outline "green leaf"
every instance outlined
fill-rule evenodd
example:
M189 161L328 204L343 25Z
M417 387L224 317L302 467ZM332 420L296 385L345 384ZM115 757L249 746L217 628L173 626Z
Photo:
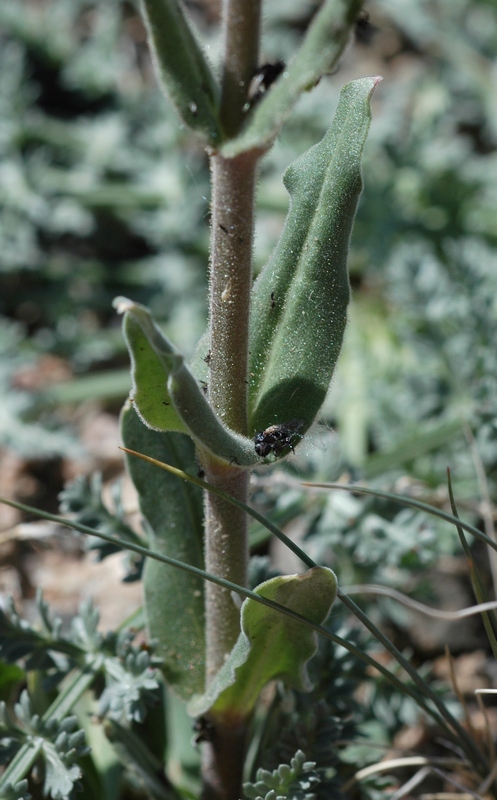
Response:
M15 664L9 664L4 661L0 660L0 700L8 700L11 691L15 686L25 679L25 672Z
M218 87L210 67L194 34L191 25L186 18L183 4L175 0L142 0L142 6L157 71L164 88L186 125L207 138L212 145L219 144L221 137L217 111Z
M96 538L86 540L86 545L91 551L96 551L100 560L123 549L125 541L131 541L139 544L146 545L145 539L141 537L127 524L125 511L122 501L122 481L116 481L111 485L112 511L107 508L102 497L102 474L98 471L90 476L79 475L72 481L65 484L63 491L59 494L60 508L63 514L72 514L75 520L87 526L97 528L110 533L123 540L123 547L119 547L105 543ZM129 582L141 579L143 560L126 553L126 568L127 574L123 580Z
M65 662L65 658L61 658L61 654L70 658L72 663L76 662L84 658L85 652L77 643L61 635L61 620L56 618L49 620L47 608L40 592L37 598L37 604L43 623L41 630L37 630L33 627L17 613L13 599L9 596L5 603L5 610L0 609L0 654L5 661L11 664L21 660L25 661L25 665L28 670L41 669L46 670L61 667Z
M241 633L229 657L204 696L191 700L189 712L197 716L206 713L209 709L214 715L244 718L250 714L261 690L269 681L277 678L282 680L288 685L303 691L309 691L312 687L306 668L307 663L317 650L317 635L302 624L249 598L242 604L241 619ZM314 622L321 624L325 621L336 597L337 587L336 577L330 569L316 566L302 575L280 576L269 580L257 587L256 593L297 612Z
M80 745L84 737L83 733L83 738L72 736L60 736L55 743L45 742L43 748L43 753L45 764L45 770L44 793L55 800L65 800L78 783L81 776L81 770L78 764L72 763L74 757L72 753L75 744ZM60 752L60 745L68 747L68 753ZM81 754L86 754L86 749Z
M306 761L306 757L302 750L298 750L288 764L280 764L278 768L271 772L261 768L257 770L255 783L243 783L243 789L245 796L251 800L271 800L276 797L280 800L315 800L316 795L313 791L322 780L315 768L315 762Z
M222 149L223 155L232 157L251 149L268 149L276 137L301 94L313 88L324 74L332 72L349 39L351 28L363 4L363 0L325 0L316 14L295 57L259 103L255 107L244 130L237 138L226 143Z
M240 466L252 466L259 462L252 439L248 439L230 430L217 416L208 402L202 389L185 363L182 355L157 327L148 308L121 297L113 302L120 313L124 313L124 333L132 360L133 392L132 401L139 416L148 427L160 431L181 431L189 434L200 449L206 449L227 463L236 463Z
M200 749L194 746L192 734L192 720L188 713L186 704L168 690L165 705L165 717L167 740L166 773L175 776L175 786L184 798L189 797L193 798L200 797L201 792L199 780L200 766Z
M169 683L182 698L189 699L194 693L204 690L204 616L203 581L198 576L183 572L151 559L147 559L144 571L144 590L147 621L151 637L159 641L155 652L163 661L163 669ZM140 508L150 528L150 548L166 556L172 556L199 568L203 568L203 520L201 491L195 486L186 482L179 483L176 478L137 458L127 458L128 469L139 494ZM159 433L144 426L132 408L128 405L123 411L121 420L123 440L126 446L143 452L180 468L192 471L196 470L194 447L189 438L177 433Z
M123 726L113 720L109 720L106 725L106 732L122 765L133 774L139 777L139 782L145 786L154 800L172 800L177 796L164 773L163 763L155 757L148 747L142 736L131 728Z
M157 343L154 349L154 342L161 339L162 334L152 321L148 311L128 301L126 306L123 298L117 298L113 304L121 312L124 308L123 333L131 357L132 391L132 401L141 419L147 426L156 430L187 432L173 405L167 387L167 376L164 361L157 352ZM175 353L175 348L163 337L169 346L171 355Z
M4 712L0 718L0 731L14 734L23 744L0 778L0 792L11 783L24 778L38 756L42 757L45 772L43 794L55 800L65 800L74 789L78 787L81 771L78 761L88 753L90 749L86 746L84 730L78 729L78 723L75 715L61 719L50 717L46 720L32 713L29 695L25 690L14 708L16 719L11 721Z
M13 786L10 782L5 786L3 790L2 795L3 800L31 800L32 795L27 792L28 788L28 780L23 780Z
M283 179L290 194L290 208L282 235L272 256L254 285L250 337L250 426L254 433L274 425L302 419L304 431L314 420L326 396L343 340L350 292L347 265L349 240L362 184L360 161L370 123L370 97L380 78L365 78L348 83L342 90L333 123L323 139L289 167Z
M143 722L145 718L147 705L153 706L157 705L159 688L157 667L160 667L160 660L152 656L150 651L134 647L128 641L124 641L121 649L121 659L113 658L105 659L104 664L106 683L106 687L100 698L99 705L99 715L116 720L125 719L129 721Z

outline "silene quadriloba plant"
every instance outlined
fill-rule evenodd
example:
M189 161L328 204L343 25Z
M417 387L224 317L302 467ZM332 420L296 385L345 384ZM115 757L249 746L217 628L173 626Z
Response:
M1 724L12 757L0 779L1 797L28 798L26 777L35 763L44 762L44 794L56 799L72 795L88 752L78 718L70 715L98 680L100 686L99 714L122 762L131 767L146 798L201 797L218 800L264 797L311 797L320 777L301 750L273 773L258 770L257 755L269 706L260 703L261 691L275 679L304 692L313 688L307 664L316 652L318 633L345 646L369 664L375 661L323 627L337 594L372 631L374 626L338 588L333 571L314 563L269 522L247 507L250 474L291 454L314 423L328 391L342 343L349 299L347 251L361 186L361 157L370 123L370 99L379 77L354 79L342 89L334 119L323 139L288 167L283 180L291 201L284 229L270 259L254 283L252 273L254 197L259 161L271 146L299 96L335 68L362 6L361 0L323 0L290 64L275 69L272 84L259 64L260 4L257 0L226 0L223 9L223 58L219 79L213 74L182 5L175 0L143 0L143 10L158 75L182 122L201 140L209 155L212 175L209 325L190 364L165 336L147 308L123 297L115 299L131 359L133 390L120 419L128 469L137 491L149 542L124 526L108 533L73 523L74 529L89 532L145 558L143 574L145 620L151 648L134 646L131 628L105 636L97 632L97 615L88 604L74 622L71 636L63 635L40 598L43 632L35 632L11 610L2 614L2 656L7 662L27 657L28 669L66 675L55 701L38 711L23 693L14 721L4 709ZM299 574L273 577L248 590L247 513L255 516L299 555L308 571ZM482 775L488 767L472 740L397 650L394 655L413 680L410 688L382 666L378 668L406 692L460 744ZM192 734L201 753L201 787L195 777L195 757L190 741ZM94 726L87 727L87 741L98 751ZM186 724L190 756L183 747ZM251 776L257 779L242 789L242 781ZM156 705L145 714L150 697ZM120 798L120 794L85 795Z
M350 234L361 187L360 160L370 122L370 98L379 78L357 79L343 88L333 123L323 140L289 167L283 180L290 195L290 208L283 232L271 258L253 285L252 254L254 194L259 159L271 145L296 99L336 65L361 4L357 2L326 2L315 16L297 55L251 109L249 87L258 67L260 8L257 2L242 0L224 4L224 59L219 86L177 5L146 0L144 8L157 68L168 93L185 122L205 139L212 170L212 237L208 328L190 365L157 327L148 309L120 297L114 303L124 318L124 335L132 358L133 395L121 418L124 446L194 474L200 468L207 482L220 493L206 492L203 520L197 493L187 500L152 464L129 455L128 468L139 494L141 510L151 529L150 547L242 586L247 586L248 550L246 504L250 471L285 456L312 425L326 396L341 347L349 297L347 256ZM275 677L304 689L309 681L304 667L316 648L315 634L247 600L240 611L228 588L200 580L149 559L144 571L144 596L149 634L156 640L167 681L208 729L202 748L204 795L228 799L239 797L248 727L261 688ZM332 571L316 567L301 576L275 578L259 587L257 592L319 623L325 621L337 591ZM223 494L231 495L239 504L228 503Z

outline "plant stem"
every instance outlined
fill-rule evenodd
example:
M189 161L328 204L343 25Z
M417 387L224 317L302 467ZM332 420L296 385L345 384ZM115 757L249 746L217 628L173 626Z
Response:
M210 296L210 364L209 399L217 413L230 428L242 434L247 434L247 377L249 310L252 275L253 210L255 186L256 158L252 155L229 160L217 155L212 158L212 246Z
M220 418L232 429L247 435L247 390L249 314L252 271L253 216L256 158L244 156L229 161L215 155L212 160L212 248L210 294L210 359L209 400ZM246 586L248 558L246 514L212 494L206 498L206 570ZM229 594L217 586L207 588L206 601L207 643L206 670L209 683L234 645L239 632L239 614ZM247 501L247 475L235 466L229 468L206 460L207 480L243 502Z
M230 137L237 134L244 120L244 111L250 80L258 66L260 31L261 0L223 0L223 49L224 53L221 92L220 120L225 133Z
M220 418L232 429L247 435L247 389L249 317L252 276L252 251L255 185L258 155L252 152L229 160L218 154L212 155L212 229L210 295L209 303L210 357L209 400ZM232 136L238 131L243 121L249 80L257 63L259 43L260 0L225 0L223 14L224 54L220 113L224 129ZM213 495L206 498L206 569L246 586L248 555L246 514ZM239 614L229 594L217 587L208 590L206 600L207 638L207 683L211 681L234 644L239 632ZM203 460L209 481L245 502L247 498L247 476L235 466L227 467L207 458Z
M202 795L202 800L239 800L241 794L246 736L246 728L244 724L224 724L219 721L214 721L215 727L215 739L211 742L207 742L203 750L202 765L203 788Z
M211 158L212 199L211 265L209 311L210 353L209 400L219 416L232 430L246 435L248 431L247 395L249 314L252 277L252 253L255 189L258 153L243 154L228 160L215 152ZM244 121L249 82L257 66L260 29L260 0L225 0L223 11L224 54L220 111L221 124L227 138L236 135ZM248 562L247 518L245 512L210 493L206 498L205 543L206 570L246 587ZM214 736L203 748L203 797L207 800L236 800L240 798L246 736L244 720L223 720L212 718ZM229 591L210 583L206 588L206 683L210 684L237 640L240 631L239 612ZM247 501L248 473L233 466L227 466L207 457L203 461L209 481L243 502Z
M206 498L206 529L205 556L206 570L215 575L229 580L243 586L247 586L248 544L246 513L218 497L210 493ZM210 684L237 640L240 631L239 612L229 590L209 583L206 587L206 684ZM239 499L247 496L248 474L239 470L230 470L223 474L208 473L208 480Z

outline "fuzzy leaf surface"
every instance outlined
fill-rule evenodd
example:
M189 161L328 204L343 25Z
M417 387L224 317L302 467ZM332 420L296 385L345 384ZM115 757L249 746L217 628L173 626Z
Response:
M267 149L273 142L302 93L313 88L323 75L332 72L349 39L351 29L363 3L362 0L324 0L311 23L303 41L294 58L275 83L252 112L245 128L238 137L224 145L222 153L230 158L250 149Z
M147 558L144 571L144 588L146 615L150 636L158 642L155 653L162 659L164 672L169 683L182 698L188 699L194 694L204 689L204 600L203 583L201 578ZM201 491L192 484L182 481L142 460L130 457L127 461L129 471L139 495L140 507L150 529L150 548L203 569L203 519ZM123 440L126 446L183 469L194 472L196 468L194 446L187 436L176 433L160 433L149 429L141 422L133 408L128 405L123 410L121 422Z
M147 426L156 430L186 432L186 428L174 408L167 387L167 374L164 363L157 352L158 345L154 348L153 341L158 342L163 335L153 323L144 330L144 325L149 321L143 312L138 317L138 309L133 303L126 307L123 322L123 333L131 359L132 393L133 403L140 417ZM176 352L172 345L166 340L172 355ZM131 309L136 310L137 313L131 313ZM119 304L117 299L115 305Z
M208 139L211 144L218 144L220 140L220 130L217 112L217 102L218 88L213 74L190 24L186 17L183 4L177 0L142 0L142 8L148 31L157 72L164 88L186 125Z
M342 90L333 123L321 142L297 159L286 171L283 181L290 194L290 207L283 232L271 258L254 285L250 337L250 369L249 406L251 431L257 432L275 424L283 424L295 419L302 420L304 431L314 420L326 396L343 340L350 292L347 265L349 241L358 201L362 189L361 158L370 123L370 97L380 78L363 78L347 84Z
M243 788L245 796L250 800L271 800L275 797L279 799L290 800L315 800L316 796L313 790L320 782L320 777L315 768L316 762L306 761L306 757L302 750L298 750L288 765L284 763L271 772L261 768L257 770L255 783L244 783Z
M317 650L317 635L302 624L249 598L243 603L241 613L241 633L230 655L205 695L192 701L189 712L196 715L204 714L208 711L223 717L243 719L250 714L261 690L268 682L277 678L282 680L288 685L307 692L313 688L305 665ZM336 597L337 586L336 577L329 568L316 567L301 575L279 576L263 583L256 589L257 593L305 616L309 619L320 624L324 622Z
M260 461L254 449L253 441L231 431L214 412L198 382L185 363L183 357L157 326L147 308L124 298L118 298L113 302L119 312L124 314L123 328L132 363L133 391L133 403L141 419L148 427L158 431L180 431L189 434L200 449L205 449L228 463L236 463L240 466L252 466Z
M23 691L18 703L14 705L15 718L11 719L5 712L4 708L0 709L0 732L14 737L23 744L0 778L0 796L4 797L3 789L24 778L38 756L43 759L44 775L43 795L48 796L54 800L65 800L78 785L81 777L80 759L89 753L89 749L86 745L84 731L78 728L78 722L76 716L67 716L61 719L50 716L46 719L32 713L30 700L27 692Z
M32 800L32 795L27 792L28 788L28 783L27 779L13 785L10 783L7 784L3 790L3 800Z
M73 480L67 483L59 495L60 509L64 514L71 514L78 523L101 530L122 539L123 547L112 545L95 537L86 540L86 545L89 549L98 553L98 559L102 560L110 555L123 550L127 540L146 547L146 541L141 537L127 524L125 509L122 500L122 491L121 482L116 481L111 486L112 512L104 502L102 495L102 475L99 471L90 476L79 475ZM127 551L126 556L126 569L127 573L123 581L130 582L141 579L143 559Z

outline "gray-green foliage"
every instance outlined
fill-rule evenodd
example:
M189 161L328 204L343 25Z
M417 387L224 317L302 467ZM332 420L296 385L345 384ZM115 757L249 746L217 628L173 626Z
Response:
M130 767L141 759L139 749L133 742L133 728L139 724L143 734L146 712L156 708L161 698L159 662L151 648L134 645L136 630L128 629L103 635L97 631L99 616L89 603L83 604L79 615L73 618L69 631L63 632L60 619L52 615L40 595L38 602L41 624L35 627L20 618L12 604L0 616L0 670L5 679L7 664L16 663L43 679L32 694L33 714L28 696L25 692L15 708L15 719L8 714L2 716L3 735L1 739L0 760L8 766L0 776L0 795L10 797L8 784L15 784L35 767L44 778L45 794L55 800L69 797L81 778L85 791L96 792L98 796L104 796L106 775L98 776L90 759L82 760L90 752L85 743L85 732L93 745L94 725L82 710L85 730L79 730L71 713L91 688L99 702L91 707L115 731L120 731L120 738L131 748L123 762ZM151 777L164 788L156 756L149 755ZM154 733L158 745L163 735L161 723L155 720ZM88 774L81 770L82 763L89 770Z
M255 783L245 783L243 787L246 797L250 800L315 800L316 794L312 791L320 782L319 774L315 771L316 764L306 760L305 754L299 749L288 764L282 764L272 772L262 769L257 770Z
M4 397L0 419L0 443L30 456L79 455L81 450L61 428L60 416L45 404L40 409L31 393L14 387L17 372L32 369L40 352L69 357L76 372L110 361L123 349L121 337L108 328L112 296L131 288L147 301L153 294L161 319L168 318L179 340L190 350L203 325L204 303L203 289L207 231L204 220L207 194L207 177L203 155L189 151L178 159L177 150L186 147L186 137L147 74L145 50L138 40L123 33L128 7L121 1L54 0L35 7L25 0L13 3L3 0L0 4L0 105L2 121L0 143L0 314L18 319L16 357L9 347L9 332L0 325L0 351L8 350L9 362L0 359L0 383ZM104 393L123 397L122 388L114 394L110 375Z
M392 15L398 28L397 49L402 52L402 37L414 44L418 54L394 63L379 122L372 134L365 162L366 190L356 223L357 247L352 254L352 271L376 292L357 292L350 337L346 341L334 398L347 454L352 464L376 471L375 452L391 454L377 469L407 470L430 484L438 483L447 463L455 465L454 478L465 494L475 492L474 469L461 423L468 422L476 432L481 455L491 477L494 465L492 379L495 372L493 329L494 264L496 256L495 204L497 129L489 80L496 54L495 35L497 24L495 9L487 2L392 3L379 1L372 20L381 30L390 24L381 13Z
M288 686L293 686L308 692L312 687L307 666L317 650L317 638L315 633L303 627L301 623L289 618L282 618L280 613L259 604L249 597L242 606L240 617L241 632L230 654L203 696L194 698L190 705L191 714L200 715L211 709L226 716L237 715L242 718L252 712L263 687L272 680L280 679ZM311 620L320 624L324 623L336 598L337 586L335 575L330 569L316 567L300 575L289 575L272 578L256 588L256 593L299 613Z
M370 97L379 79L370 78L348 84L342 91L334 121L323 140L294 162L285 173L284 181L292 199L285 227L272 256L254 286L249 350L250 396L250 428L254 431L263 430L272 424L301 418L304 431L312 424L324 401L340 351L347 318L347 308L350 296L347 263L349 240L361 187L361 157L370 122Z
M56 418L48 409L41 415L37 413L36 400L31 393L20 385L16 387L16 379L22 372L35 368L35 348L25 339L21 326L12 323L0 317L0 389L3 399L0 409L0 445L14 450L26 457L38 456L48 458L61 454L74 457L82 453L81 447L70 432L58 429Z
M80 366L114 353L116 339L103 341L81 325L67 307L68 297L84 297L100 308L107 306L113 286L105 296L98 287L106 274L105 255L77 220L90 220L88 231L110 216L115 222L113 240L130 241L128 232L143 238L152 253L136 260L111 256L127 283L152 285L162 312L174 316L174 334L184 332L184 301L201 303L201 287L194 288L196 253L205 253L206 233L201 221L207 193L204 173L199 173L193 158L193 180L181 160L167 156L185 138L157 91L144 84L131 48L119 48L121 7L117 2L95 5L95 23L84 43L78 41L76 21L86 4L57 0L34 14L24 14L24 3L2 3L1 12L6 45L2 50L2 99L5 124L2 142L5 234L0 251L6 269L33 268L47 275L46 291L58 285L57 302L44 303L44 311L57 314L57 328L50 333L45 324L37 342L42 348L54 346L55 341L75 353ZM406 231L419 255L418 263L430 260L436 273L444 274L452 257L447 247L454 238L467 249L481 249L480 264L494 256L495 121L489 77L495 50L495 14L489 2L439 2L432 4L378 2L369 9L378 32L371 45L381 58L384 31L392 30L389 15L394 15L398 59L387 73L388 84L366 156L367 187L356 224L351 263L354 276L377 269L375 305L369 303L369 293L355 286L354 325L347 337L342 367L337 376L333 417L339 424L347 458L357 466L364 462L369 438L377 449L405 453L404 440L444 423L451 410L452 386L448 386L443 365L433 357L432 334L429 329L420 343L417 320L425 316L424 304L415 302L416 314L412 315L412 284L381 280L386 259L395 275L403 271ZM329 118L327 101L337 90L328 78L306 96L284 130L283 139L266 158L259 195L263 212L257 238L258 263L265 261L272 244L278 206L283 214L286 200L279 178L283 166L321 135ZM266 9L266 56L288 60L295 49L299 31L312 11L308 3L299 12L279 2ZM42 64L52 65L55 77L53 86L64 100L81 98L83 114L65 121L48 106ZM41 243L61 234L91 242L89 259L60 246L44 250ZM396 309L391 321L399 329L392 342L385 338L385 309L380 299L386 293ZM489 467L492 459L491 417L474 419L490 432L483 442ZM416 473L433 481L438 470L417 459ZM456 457L469 475L470 466L460 437ZM26 432L25 443L48 451L33 430ZM403 38L414 42L418 51L402 60ZM10 425L4 426L10 440L22 441L22 428ZM467 335L465 349L471 353L487 344ZM468 304L471 291L461 271L455 286L462 286ZM121 69L132 78L124 88L116 79ZM359 373L360 382L347 371L351 358ZM167 181L157 169L158 160L167 164ZM167 298L156 290L167 283ZM410 410L418 413L414 431ZM51 436L52 447L65 447ZM29 68L36 53L36 70Z
M289 764L296 751L300 750L306 752L306 760L316 763L320 781L313 790L319 800L326 800L340 791L343 763L351 763L346 749L339 746L339 742L355 742L365 717L375 720L378 732L382 731L383 721L377 707L365 707L356 696L357 686L369 684L365 665L343 648L337 648L330 641L321 640L316 655L308 666L314 688L309 692L281 690L270 710L254 763L272 773L282 763ZM340 609L337 605L325 626L349 642L364 643L363 635L344 622ZM358 767L368 763L368 752L366 747L363 761L357 761Z
M43 789L45 794L55 800L64 800L79 784L81 769L77 762L90 751L85 742L84 731L79 729L77 718L73 716L45 721L37 714L32 712L28 694L24 691L14 709L15 719L11 718L3 702L0 707L0 729L3 733L1 746L7 748L15 742L17 753L24 744L36 754L36 758L41 759L44 772ZM11 789L6 784L7 794ZM22 783L19 788L23 790Z
M491 402L480 402L496 371L493 362L493 262L495 255L496 120L491 76L496 54L496 15L493 3L439 0L434 3L380 1L367 5L376 31L365 54L383 62L377 69L385 78L381 91L381 110L370 134L364 160L365 188L356 219L350 262L353 285L351 319L326 416L340 433L345 461L368 475L407 471L433 485L439 482L448 461L457 466L454 478L464 493L475 491L473 466L459 420L464 416L479 433L478 438L487 469L493 470L495 455ZM269 224L275 225L277 209L283 214L286 200L278 186L278 168L298 153L299 143L324 127L325 99L336 90L323 82L298 107L266 162L259 198L266 210L259 238L259 264L267 253ZM448 363L444 351L457 347L458 357ZM280 48L287 47L288 30L283 26ZM428 280L437 290L429 298ZM385 454L385 461L375 461L376 454ZM474 272L480 273L475 291ZM456 318L458 332L452 341Z
M296 51L289 54L289 63L272 87L271 95L267 94L253 109L248 121L238 137L224 145L222 152L229 156L263 146L265 150L271 145L302 94L314 88L324 75L332 73L349 40L350 30L362 6L361 0L324 0L318 12L312 16L307 29L305 38ZM277 9L275 14L276 18L282 11Z
M166 92L176 107L179 114L189 128L202 134L211 146L219 145L222 135L218 117L219 89L211 68L183 8L174 0L143 0L142 9L149 33L149 41L155 57L157 75L161 78Z
M324 139L288 168L285 180L292 202L284 230L273 255L254 286L250 321L249 364L249 427L251 435L272 425L298 420L303 433L312 424L324 401L340 351L346 323L349 288L347 261L350 234L361 189L361 157L370 122L370 100L378 78L366 78L351 82L343 89L334 121ZM216 415L181 355L160 331L147 308L119 297L114 304L124 315L124 333L132 360L133 404L144 423L156 430L176 430L188 432L197 445L229 463L252 467L259 459L252 442L230 431Z
M0 612L0 656L7 663L22 662L27 670L43 670L52 677L52 683L56 684L72 668L84 668L89 676L104 676L105 686L101 697L102 711L115 719L134 720L144 720L147 705L154 704L158 683L157 667L161 661L149 650L143 650L133 644L134 632L128 629L103 635L98 631L99 613L89 602L82 603L79 614L72 618L69 632L62 631L62 619L52 615L40 592L37 602L41 625L33 626L19 616L12 600L8 602L6 610Z
M437 486L448 459L454 460L467 488L474 491L468 448L455 422L464 418L478 428L476 439L492 482L496 456L494 305L496 129L490 65L495 56L496 20L491 2L423 2L378 0L371 8L393 14L399 31L398 84L394 73L385 92L366 167L367 188L353 244L352 263L356 300L344 358L328 416L342 431L347 461L377 475L368 447L387 456L385 468L410 473ZM82 298L97 297L97 286L106 274L105 257L95 248L89 260L64 249L46 252L40 243L69 235L93 244L102 219L111 216L115 242L124 231L126 243L146 243L144 258L114 259L121 267L120 283L141 287L144 278L164 288L180 310L172 311L162 292L156 305L177 331L185 328L183 310L199 298L187 271L206 250L202 224L204 177L192 185L179 160L168 156L184 136L162 116L164 105L153 90L143 105L132 92L110 112L105 102L116 97L116 65L136 76L135 67L121 49L119 66L114 59L120 16L119 3L96 4L96 27L81 48L75 48L74 20L85 4L57 0L52 7L64 11L61 23L54 27L50 13L42 24L33 25L22 4L1 3L1 14L14 43L2 50L2 103L8 123L0 185L5 190L1 256L4 270L38 270L48 285L69 288L59 292L56 313L79 285ZM282 509L291 505L311 531L308 546L325 558L332 547L344 577L385 577L391 566L399 583L406 567L421 568L432 555L436 536L414 515L360 502L326 503L322 516L292 489L278 498ZM259 233L258 264L263 263L273 242L274 213L284 213L286 199L273 173L321 136L330 116L324 98L331 87L325 79L314 97L309 94L264 166L260 195L265 211ZM56 119L40 106L31 106L34 86L24 83L27 55L36 52L54 68L58 85L97 98L90 114L72 122ZM12 638L6 626L6 648L16 640L16 657L49 658L51 669L61 667L66 651L53 661L54 642L60 641L60 629L46 621L44 636L15 624ZM266 43L270 57L292 56L299 22L288 3L274 2L267 9L269 34ZM69 654L80 657L102 644L91 614L80 632L88 646ZM113 352L112 341L99 348L94 341L76 347L80 364ZM55 336L72 351L77 335L65 310L65 322ZM107 693L106 708L119 709L122 664L128 664L121 651L114 696ZM146 683L144 654L129 656L130 674ZM289 796L284 786L268 783L259 796ZM384 704L393 716L392 729L402 714L390 697ZM174 179L166 185L156 167L159 157ZM21 399L9 392L10 372L4 388L17 414ZM110 290L97 298L101 308L107 305ZM380 32L391 23L378 16ZM6 791L21 797L25 786ZM154 504L150 499L143 510L145 518ZM4 430L18 432L8 420ZM160 254L169 246L167 264ZM136 705L125 713L135 718Z
M125 550L125 543L129 541L144 545L146 540L141 536L128 524L122 500L122 481L117 481L112 484L111 490L112 510L104 503L102 496L102 474L97 472L90 476L81 475L65 485L59 496L61 513L72 515L72 519L84 525L98 529L121 538L123 542L122 548L103 542L96 538L88 541L88 549L98 552L99 561L120 550ZM143 559L130 552L127 556L125 581L131 582L140 579L142 573Z
M3 794L4 800L31 800L32 796L27 792L28 786L28 780L23 780L13 785L9 782L3 789Z
M205 669L204 588L201 579L148 558L144 571L144 599L149 633L157 642L158 652L166 678L184 700L203 690ZM139 494L141 511L147 523L150 548L200 568L204 562L202 538L202 510L201 491L196 487L182 482L141 460L131 457L128 461L128 467ZM142 423L133 409L129 405L122 412L122 434L126 446L177 467L192 472L196 469L194 448L190 439L183 434L152 431Z
M0 2L0 20L2 24L1 96L3 126L0 144L0 279L4 286L0 311L11 314L35 289L39 306L34 319L38 348L70 353L80 369L113 356L120 344L118 339L95 329L83 312L90 306L105 321L113 294L133 285L147 299L153 292L163 317L174 318L191 346L196 336L195 326L186 332L180 320L196 306L200 330L204 302L202 294L203 271L197 255L206 253L206 229L203 222L207 191L206 173L202 156L190 152L178 160L177 149L185 147L185 137L155 86L147 80L146 54L138 39L126 38L122 30L127 11L123 2L98 3L57 0L34 7L27 2L12 3ZM11 275L21 273L25 278L14 294Z

